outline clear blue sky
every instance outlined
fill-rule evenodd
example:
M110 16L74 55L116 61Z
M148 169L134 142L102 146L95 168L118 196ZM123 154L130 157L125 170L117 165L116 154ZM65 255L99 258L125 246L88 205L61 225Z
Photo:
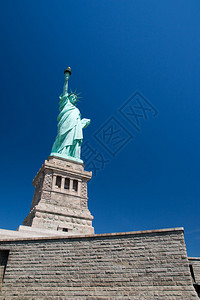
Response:
M1 190L0 228L15 229L22 223L30 208L33 194L32 180L44 161L49 155L57 131L58 97L62 91L64 77L63 73L64 67L71 66L73 71L70 81L70 87L81 92L83 99L78 105L83 117L92 119L91 125L84 131L85 139L96 152L108 162L103 167L101 163L98 171L89 184L89 208L94 217L94 226L97 233L157 229L184 226L188 255L198 257L200 244L200 171L200 124L199 120L200 104L200 2L196 0L191 1L179 0L153 1L145 0L124 0L47 1L7 0L0 3L0 33L1 87L0 91L1 107L0 127L1 131L1 170L0 174ZM140 118L140 132L119 110L137 89L159 113L155 115L147 110L147 119ZM114 148L109 152L98 140L106 126L116 126L122 129L118 143L105 146ZM86 169L90 171L92 164L86 160ZM118 147L124 141L128 141L119 150Z

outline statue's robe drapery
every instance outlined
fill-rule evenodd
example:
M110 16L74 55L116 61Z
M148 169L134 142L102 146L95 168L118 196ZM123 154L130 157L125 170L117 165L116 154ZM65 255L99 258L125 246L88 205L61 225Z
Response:
M69 101L68 96L67 98L62 96L60 96L59 108L60 112L57 121L58 119L58 129L57 136L52 148L52 153L60 153L65 154L65 150L66 150L66 154L71 155L70 152L70 146L73 147L76 145L80 146L82 142L83 138L83 125L81 122L81 115L79 109Z

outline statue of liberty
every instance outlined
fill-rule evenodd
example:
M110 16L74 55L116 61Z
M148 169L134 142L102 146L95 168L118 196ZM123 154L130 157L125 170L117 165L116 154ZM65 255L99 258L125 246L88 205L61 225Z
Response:
M83 128L86 128L90 123L90 119L81 119L81 115L79 110L76 105L78 99L78 95L75 93L68 93L68 81L71 74L71 68L69 67L64 71L65 77L65 81L64 85L63 92L60 97L59 108L60 112L57 119L58 123L57 128L58 126L57 136L52 148L51 155L62 157L71 160L79 162L84 162L80 158L81 149L81 145L83 138Z

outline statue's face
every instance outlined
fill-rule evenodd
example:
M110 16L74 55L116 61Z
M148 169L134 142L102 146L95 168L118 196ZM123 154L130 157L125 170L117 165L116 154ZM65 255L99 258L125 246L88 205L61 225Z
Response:
M71 94L69 98L71 103L75 105L77 101L77 96L74 94L72 94L72 96Z

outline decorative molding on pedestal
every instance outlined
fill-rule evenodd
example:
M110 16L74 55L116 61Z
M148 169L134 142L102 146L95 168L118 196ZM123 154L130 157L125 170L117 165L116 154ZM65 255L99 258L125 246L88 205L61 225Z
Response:
M85 171L82 163L72 161L55 156L50 156L44 163L34 179L33 182L35 189L30 212L23 222L23 225L43 229L47 229L70 234L93 234L94 230L92 223L93 217L90 212L87 205L88 198L87 195L87 182L92 178L92 172Z

